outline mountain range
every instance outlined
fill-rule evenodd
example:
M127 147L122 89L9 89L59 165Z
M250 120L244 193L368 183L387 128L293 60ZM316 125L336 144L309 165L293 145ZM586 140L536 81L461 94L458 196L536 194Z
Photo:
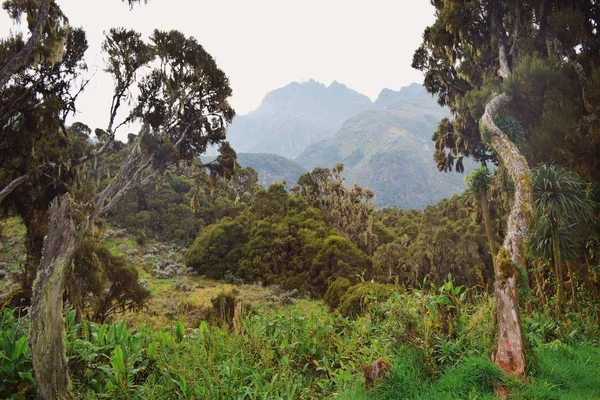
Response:
M289 186L294 184L300 174L316 167L331 167L337 163L344 163L344 179L348 186L356 183L374 190L376 204L381 207L397 206L404 209L414 208L421 209L464 190L464 175L438 172L433 161L434 146L431 136L441 118L449 116L447 109L440 107L421 85L414 83L399 90L383 89L375 101L337 82L327 86L313 80L303 83L292 83L267 94L258 109L248 114L236 117L228 130L228 139L238 154L240 165L253 167L259 174L259 183L265 186L273 182L285 180Z

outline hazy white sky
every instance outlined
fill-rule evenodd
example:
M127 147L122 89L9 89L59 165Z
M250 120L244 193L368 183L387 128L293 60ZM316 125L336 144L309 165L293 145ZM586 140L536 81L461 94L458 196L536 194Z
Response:
M423 29L434 21L433 8L428 0L232 0L151 0L129 11L127 4L117 0L57 0L73 26L84 26L89 40L88 61L90 74L94 74L92 82L77 104L80 115L74 118L94 127L106 127L113 81L103 71L103 61L100 49L104 31L112 27L122 26L136 30L147 36L154 29L177 29L190 36L194 36L216 60L219 66L229 76L233 94L231 103L238 114L245 114L258 107L264 95L269 91L295 81L313 79L328 84L336 80L374 99L383 87L397 89L412 82L422 82L422 74L410 67L413 52L420 43ZM0 18L0 32L3 37L12 26L3 12Z

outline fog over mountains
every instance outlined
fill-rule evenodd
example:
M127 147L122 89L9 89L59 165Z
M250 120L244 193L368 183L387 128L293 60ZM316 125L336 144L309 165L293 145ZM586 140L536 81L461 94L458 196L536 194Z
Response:
M347 185L359 184L375 191L377 204L381 207L396 206L406 209L413 208L421 209L442 199L464 190L464 175L438 172L433 161L434 144L431 137L440 119L449 115L419 84L414 83L398 91L383 89L375 102L340 83L334 82L328 86L311 80L303 83L293 83L268 93L258 109L248 114L236 117L228 130L228 139L236 151L240 152L239 163L259 170L261 184L266 185L285 177L288 185L295 184L288 179L301 171L321 167L331 167L337 163L345 164L344 178ZM263 153L270 153L287 158L290 162L265 162L274 158ZM243 153L262 153L250 155Z
M346 119L371 107L372 103L368 97L348 88L342 84L334 82L328 87L312 80L304 83L295 82L267 94L258 109L248 114L236 117L228 130L227 138L237 151L254 153L259 152L273 153L289 158L297 157L308 145L332 136Z

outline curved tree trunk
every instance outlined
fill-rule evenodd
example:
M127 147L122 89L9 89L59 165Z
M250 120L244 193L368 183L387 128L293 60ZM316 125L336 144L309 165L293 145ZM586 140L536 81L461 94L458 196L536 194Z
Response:
M38 385L38 394L40 399L72 399L70 379L68 373L64 337L63 296L65 284L79 239L73 219L72 199L66 194L55 199L50 208L50 216L49 231L45 241L41 266L33 286L32 303L30 313L31 318L30 337L33 365Z
M496 364L506 372L524 379L526 362L524 344L522 335L519 315L517 281L519 271L517 266L525 266L523 241L529 230L533 200L530 173L526 160L506 135L494 124L494 117L510 102L510 98L505 92L493 98L486 106L485 112L480 121L480 126L483 131L490 136L490 144L508 171L514 183L515 188L513 204L507 222L507 231L502 247L496 257L495 264L495 281L496 309L498 328L498 339L497 348L494 358Z

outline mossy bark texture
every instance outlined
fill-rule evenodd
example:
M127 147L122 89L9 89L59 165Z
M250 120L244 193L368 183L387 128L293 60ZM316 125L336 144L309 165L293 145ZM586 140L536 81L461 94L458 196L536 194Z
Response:
M33 365L37 381L39 398L44 400L51 399L72 399L71 384L68 373L64 336L63 295L65 284L73 258L77 243L77 237L73 217L72 199L66 194L55 199L50 208L50 216L49 231L45 241L41 266L34 284L32 296L30 337Z
M496 126L493 119L502 109L510 103L510 98L505 92L496 96L486 105L485 112L480 121L481 127L491 134L491 145L508 171L514 183L514 201L508 218L506 235L501 250L496 258L495 267L495 279L496 309L498 328L498 339L497 348L494 358L495 363L506 372L524 379L526 365L524 344L519 316L517 283L518 273L517 265L525 266L524 251L524 240L529 230L533 200L529 166L525 159L503 131Z

